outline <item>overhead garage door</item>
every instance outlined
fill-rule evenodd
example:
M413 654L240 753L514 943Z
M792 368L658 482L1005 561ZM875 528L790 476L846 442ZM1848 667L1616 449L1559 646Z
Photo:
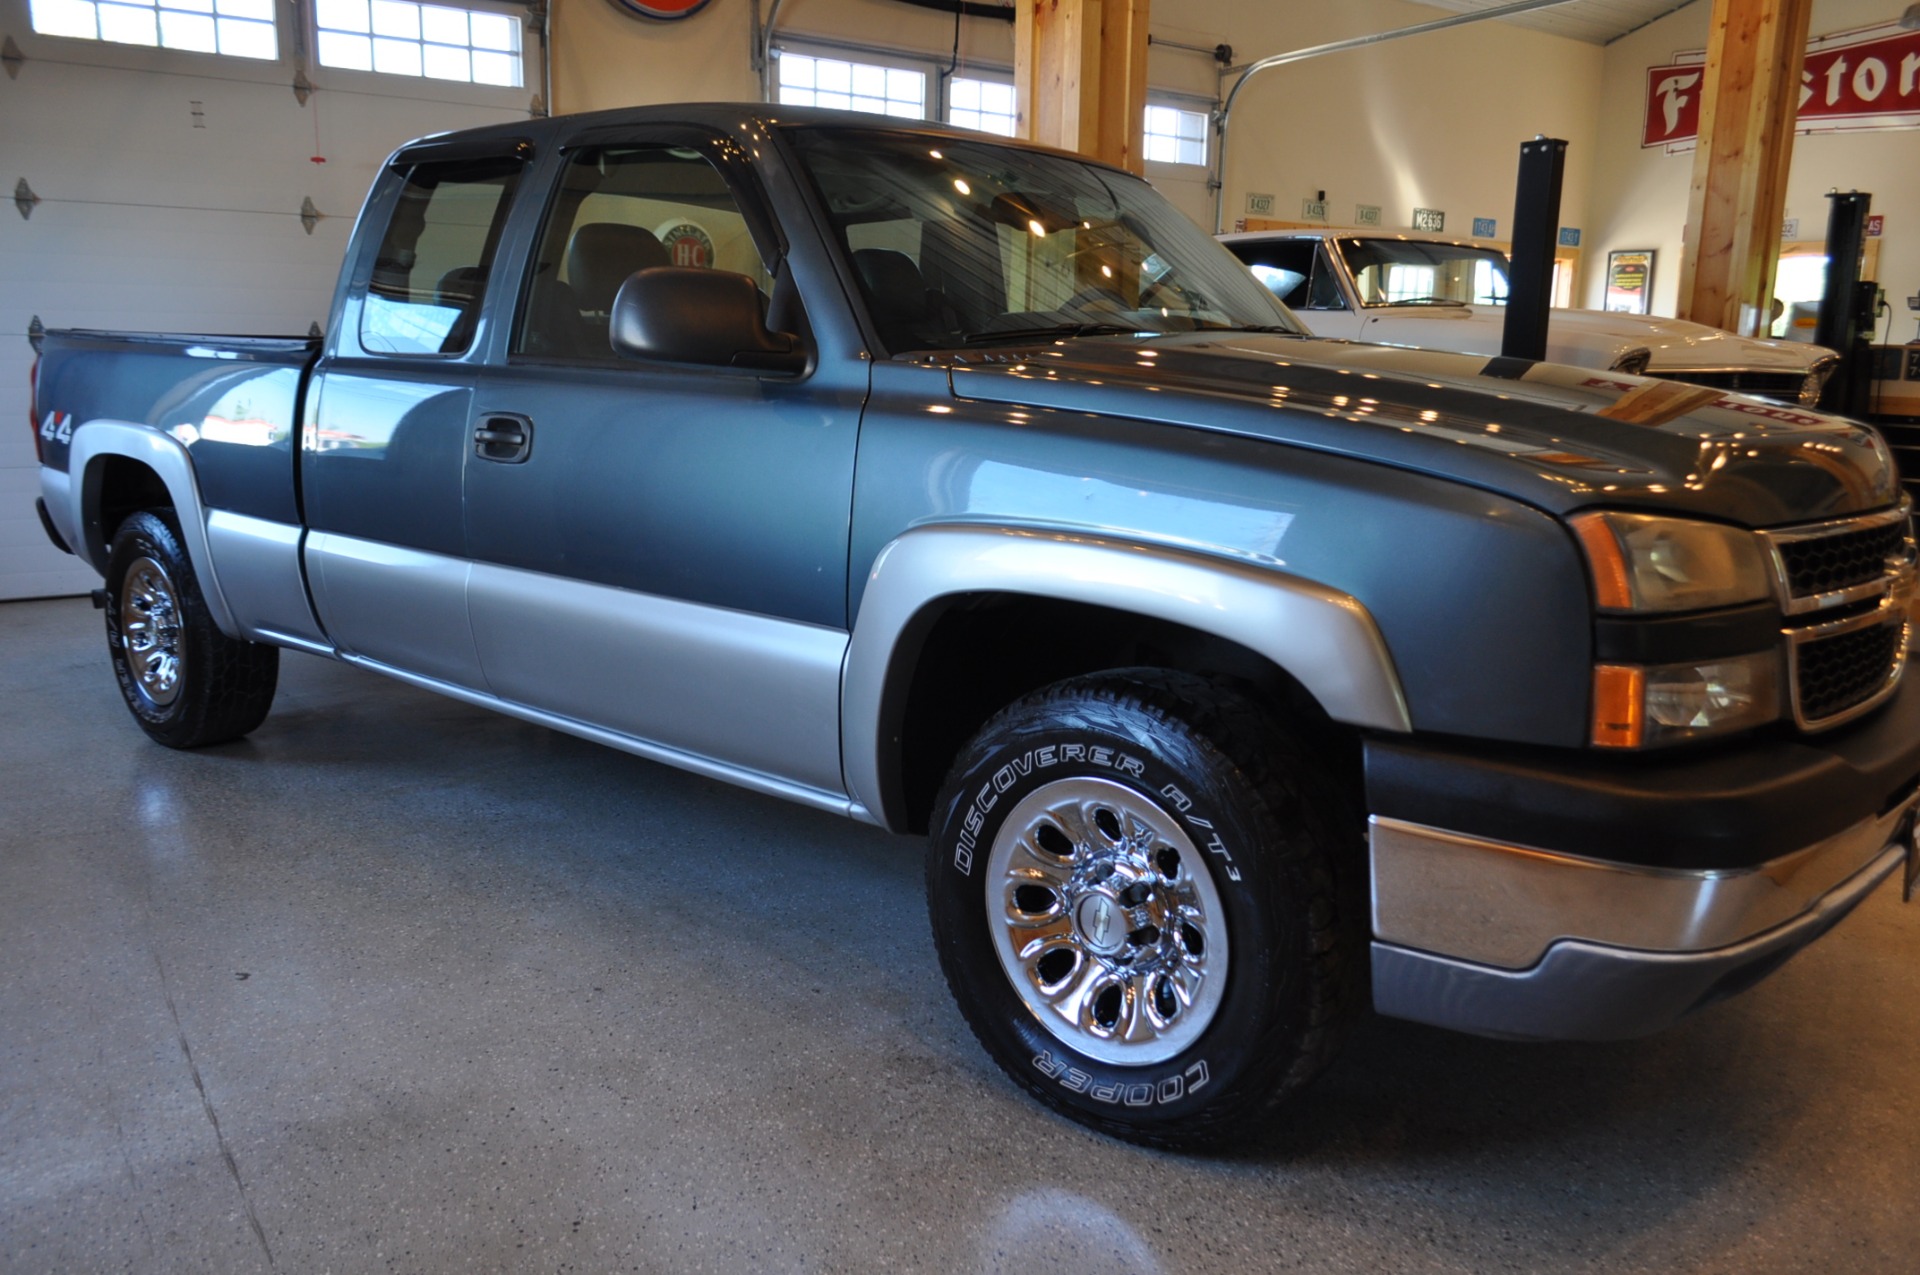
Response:
M48 327L291 335L324 323L339 262L361 199L383 159L397 144L423 133L527 117L538 81L538 42L527 39L526 88L493 87L421 76L418 69L458 72L445 6L421 6L384 0L319 0L323 20L339 30L316 46L313 5L216 0L142 0L97 6L82 0L36 0L0 0L21 55L0 79L0 174L10 195L22 181L20 208L0 207L0 599L69 595L98 586L90 570L50 546L33 507L39 480L29 416L29 324L36 315ZM277 59L265 60L34 33L34 25L75 31L90 11L115 35L158 39L168 18L212 24L225 12L277 14ZM318 46L336 61L375 61L398 74L323 66L303 53ZM524 14L506 5L468 4L469 9L512 16L516 41ZM314 88L303 106L294 89L297 75ZM415 12L411 53L406 32L407 9ZM143 37L141 6L153 14ZM487 54L468 49L470 68Z

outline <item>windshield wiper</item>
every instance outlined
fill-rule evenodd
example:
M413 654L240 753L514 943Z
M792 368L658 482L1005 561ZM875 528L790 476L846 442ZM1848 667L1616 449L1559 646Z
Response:
M962 339L964 344L971 345L993 342L1108 335L1166 335L1161 333L1126 325L1077 323L974 332L966 334Z
M1436 296L1402 298L1373 303L1374 306L1425 305L1463 307L1468 303L1454 299Z

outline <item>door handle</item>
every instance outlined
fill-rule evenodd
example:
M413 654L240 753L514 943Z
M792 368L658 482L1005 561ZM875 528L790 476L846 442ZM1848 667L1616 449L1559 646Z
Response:
M484 417L474 432L475 453L479 458L499 463L523 463L530 457L534 424L523 416L495 414Z

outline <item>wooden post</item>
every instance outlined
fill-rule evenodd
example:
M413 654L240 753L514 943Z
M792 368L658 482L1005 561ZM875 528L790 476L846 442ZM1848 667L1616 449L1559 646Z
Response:
M1015 84L1020 133L1029 139L1085 154L1142 173L1149 0L1018 0L1016 15Z
M1785 196L1812 0L1714 0L1682 263L1678 316L1752 337L1761 335L1771 321L1772 282L1779 255Z

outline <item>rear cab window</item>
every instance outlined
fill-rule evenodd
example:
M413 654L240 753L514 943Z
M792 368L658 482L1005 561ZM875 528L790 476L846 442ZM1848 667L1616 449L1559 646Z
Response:
M418 162L404 168L403 184L373 261L357 329L361 349L373 355L459 355L471 347L479 322L489 273L524 165L519 157Z

